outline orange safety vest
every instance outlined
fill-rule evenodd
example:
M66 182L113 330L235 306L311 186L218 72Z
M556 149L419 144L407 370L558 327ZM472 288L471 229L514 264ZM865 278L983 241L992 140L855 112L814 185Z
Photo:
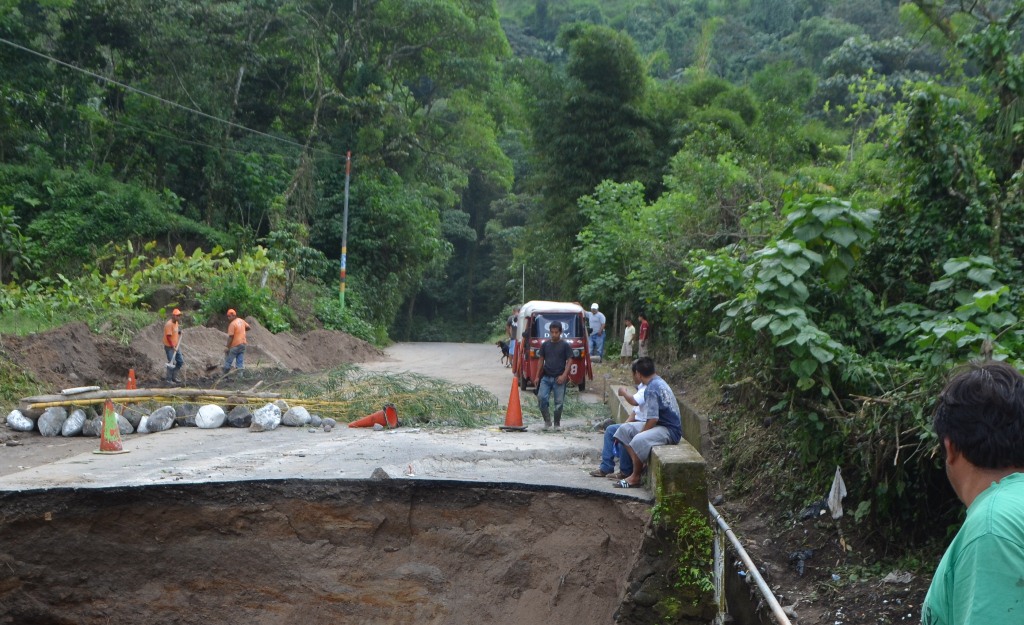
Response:
M246 338L246 331L250 329L250 327L241 317L237 317L229 324L227 333L232 339L229 347L234 347L247 343Z
M172 348L176 348L179 340L178 322L173 319L168 319L164 326L163 337L163 344L168 347Z

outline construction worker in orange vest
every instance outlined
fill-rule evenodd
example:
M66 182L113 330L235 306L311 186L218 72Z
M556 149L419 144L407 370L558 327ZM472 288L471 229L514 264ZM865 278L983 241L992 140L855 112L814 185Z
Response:
M226 354L223 369L224 375L230 371L233 361L238 370L244 369L244 355L247 343L246 336L246 331L251 329L250 325L242 319L238 317L235 309L229 309L227 312L229 323L227 331L228 336L225 354Z
M179 347L181 336L180 320L182 314L180 310L176 308L172 312L170 318L166 321L163 331L163 344L167 358L166 377L166 382L171 383L179 383L178 374L184 363Z

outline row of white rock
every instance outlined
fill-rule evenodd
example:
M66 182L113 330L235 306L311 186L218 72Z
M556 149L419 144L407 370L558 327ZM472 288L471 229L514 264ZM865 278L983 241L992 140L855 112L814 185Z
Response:
M252 411L245 405L235 406L228 414L219 406L211 404L201 406L195 413L177 412L173 406L163 406L147 414L135 408L125 409L125 414L115 413L121 434L150 433L168 430L177 422L205 429L213 429L227 425L235 427L247 427L253 431L273 430L281 425L296 427L322 428L329 432L336 424L334 419L311 415L305 407L288 407L286 403L280 400ZM69 414L64 407L52 407L46 409L37 419L33 419L16 409L7 414L6 423L11 430L29 432L37 429L44 436L100 436L103 428L103 416L99 415L90 418L83 409L75 409Z

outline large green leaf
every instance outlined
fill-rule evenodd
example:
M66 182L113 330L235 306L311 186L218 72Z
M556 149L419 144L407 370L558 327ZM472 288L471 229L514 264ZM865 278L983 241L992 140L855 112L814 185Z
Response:
M829 227L823 232L825 237L844 247L848 247L858 240L858 234L854 229L848 226Z
M802 276L810 268L811 264L807 259L802 256L783 258L781 264L793 274L798 277Z
M813 215L825 223L827 223L849 211L849 207L831 205L815 207L812 211Z
M810 358L793 360L790 364L790 368L795 374L801 378L810 378L817 370L819 365L818 361Z

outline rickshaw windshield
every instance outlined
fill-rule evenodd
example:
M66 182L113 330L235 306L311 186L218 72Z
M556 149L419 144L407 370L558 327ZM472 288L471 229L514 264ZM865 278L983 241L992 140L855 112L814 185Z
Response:
M532 338L550 338L550 333L548 329L552 323L560 323L562 327L562 334L564 338L584 337L582 325L579 322L579 316L572 313L544 313L534 315L534 321L531 326L531 334Z

